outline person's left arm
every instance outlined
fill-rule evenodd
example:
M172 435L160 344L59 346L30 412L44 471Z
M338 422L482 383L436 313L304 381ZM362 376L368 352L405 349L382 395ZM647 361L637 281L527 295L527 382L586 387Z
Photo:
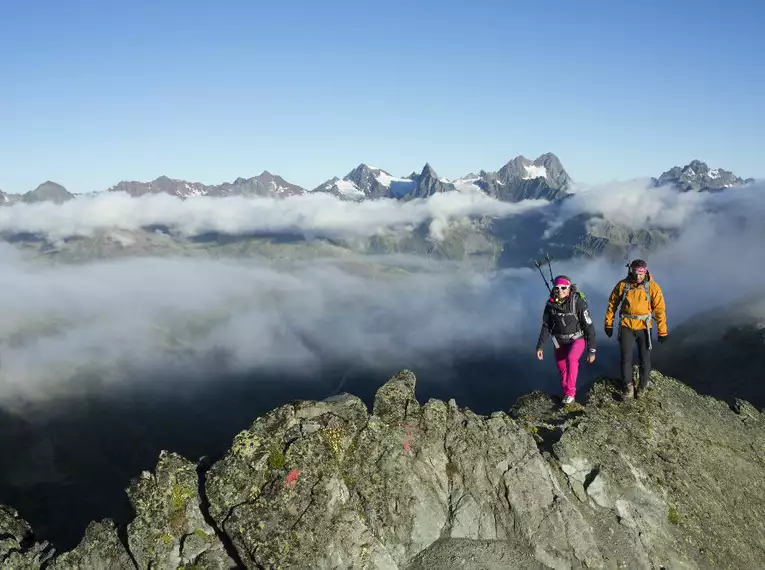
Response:
M594 355L596 351L596 331L589 310L588 305L585 299L581 298L577 300L577 310L579 322L582 329L584 331L587 348L589 354Z

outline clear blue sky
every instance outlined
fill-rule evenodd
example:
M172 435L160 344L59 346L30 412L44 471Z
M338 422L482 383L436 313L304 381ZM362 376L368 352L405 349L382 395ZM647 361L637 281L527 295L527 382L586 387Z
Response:
M309 188L365 162L404 176L429 161L441 176L456 177L471 171L497 169L518 153L533 158L546 151L556 152L576 182L596 182L659 174L666 168L698 158L743 176L765 177L765 2L692 2L684 0L576 1L318 1L78 0L7 1L0 3L0 190L24 192L51 178L75 192L100 190L122 179L149 180L162 174L213 184L268 170Z

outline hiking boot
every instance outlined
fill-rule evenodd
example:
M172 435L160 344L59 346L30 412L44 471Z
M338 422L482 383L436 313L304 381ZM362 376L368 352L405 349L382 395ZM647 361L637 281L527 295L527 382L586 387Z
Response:
M628 383L630 384L627 384L622 393L623 398L624 400L633 399L634 397L634 384L632 383Z
M562 401L563 404L566 405L573 403L575 400L575 398L571 396L565 396Z
M648 390L654 387L650 380L645 380L647 381L640 380L640 383L635 391L635 398L642 398Z
M635 397L639 398L644 396L647 391L652 387L651 381L641 382L638 387L635 391Z

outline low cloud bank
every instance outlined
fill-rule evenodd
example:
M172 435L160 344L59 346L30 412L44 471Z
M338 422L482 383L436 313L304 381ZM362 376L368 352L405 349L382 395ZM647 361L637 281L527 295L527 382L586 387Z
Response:
M215 373L254 371L310 374L328 360L381 368L401 363L411 366L441 365L478 350L527 355L529 366L554 367L549 358L538 364L533 353L546 294L542 280L534 268L470 274L451 263L401 256L270 264L244 260L132 259L75 266L35 264L6 243L0 249L0 406L8 408L25 399L39 401L101 389L115 390L152 379L151 370L175 370L192 385ZM666 211L666 224L678 224L678 236L669 246L650 255L635 251L632 257L643 256L666 295L670 332L687 318L749 295L759 298L765 277L762 246L765 241L765 188L755 186L711 194L666 197L664 189L650 195L666 206L663 210L637 199L625 188L616 192L641 212ZM25 218L14 226L62 235L115 226L128 227L171 222L188 233L216 230L236 233L257 228L322 228L359 235L369 231L367 223L379 228L416 223L433 216L463 215L467 212L505 214L527 207L454 197L397 205L390 203L347 204L329 198L303 202L263 202L267 216L246 201L199 202L160 198L144 201L114 196L77 205L1 209L6 230L11 222L11 210ZM627 270L622 264L596 260L570 260L553 264L553 272L568 274L587 293L602 347L616 346L601 333L607 295ZM565 206L563 213L619 211L614 201L599 207L590 198Z
M682 193L666 188L648 188L635 182L600 187L581 191L565 202L550 227L558 227L575 215L602 216L607 220L622 224L633 230L646 229L670 230L675 236L667 246L651 253L636 249L628 254L628 259L640 257L646 260L654 277L663 287L669 308L670 325L684 321L691 316L751 295L759 299L765 276L765 252L765 184L759 183L727 189L721 192ZM589 290L597 292L598 308L605 311L605 299L618 279L626 275L626 267L597 260L584 263L573 262L566 265L587 284Z
M0 314L0 402L7 404L17 397L36 399L70 395L89 389L89 382L112 383L115 389L142 370L171 369L187 374L190 381L206 372L200 363L210 362L216 373L254 371L308 374L327 361L353 362L374 367L397 362L425 365L436 355L442 359L478 349L510 347L518 341L525 324L522 291L510 288L504 276L470 275L454 271L451 266L411 261L407 271L375 270L369 260L359 260L366 268L363 274L325 259L277 267L240 261L164 259L135 259L81 266L43 267L24 261L7 246L2 251Z
M649 179L637 179L631 181L580 188L562 203L548 231L548 235L569 220L581 215L600 218L633 230L649 229L670 230L677 230L693 223L694 219L712 210L727 204L737 204L753 200L758 203L758 194L762 194L762 184L749 185L727 189L721 192L680 192L669 186L654 187Z
M43 235L54 241L73 236L88 236L99 230L112 229L136 230L151 226L166 226L186 237L212 232L236 235L260 232L284 232L335 238L369 237L386 231L407 230L425 223L429 224L430 238L440 240L449 223L479 216L507 217L545 206L547 202L541 200L507 203L477 194L451 192L405 202L392 199L371 200L360 202L342 201L329 194L319 193L277 199L261 197L228 197L224 198L196 197L184 200L164 194L146 195L134 198L120 191L90 196L82 196L59 205L49 202L30 204L21 203L0 209L0 233L27 233Z

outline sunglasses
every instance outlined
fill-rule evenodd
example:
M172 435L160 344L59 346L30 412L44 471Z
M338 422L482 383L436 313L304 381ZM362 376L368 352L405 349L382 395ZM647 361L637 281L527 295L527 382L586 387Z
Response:
M558 285L554 286L554 289L561 290L565 290L569 289L569 286L565 285Z

